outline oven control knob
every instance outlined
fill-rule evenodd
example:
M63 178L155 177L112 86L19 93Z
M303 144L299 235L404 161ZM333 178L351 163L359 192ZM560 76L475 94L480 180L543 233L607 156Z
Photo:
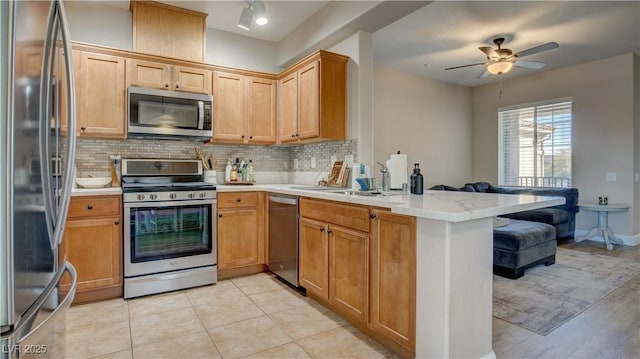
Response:
M205 198L205 193L204 192L200 192L199 195L200 198Z
M145 199L145 195L143 194L138 194L137 197L138 200L143 200Z
M195 194L193 193L189 193L188 196L189 199L193 199L195 196Z
M150 194L149 197L151 200L155 200L157 199L157 195L155 194Z
M175 199L177 197L175 193L170 193L169 196L170 199Z

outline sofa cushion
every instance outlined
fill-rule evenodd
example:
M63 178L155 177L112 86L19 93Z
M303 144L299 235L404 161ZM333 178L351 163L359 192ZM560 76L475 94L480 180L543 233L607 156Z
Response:
M511 220L509 224L505 226L494 228L493 233L493 247L517 252L550 240L555 240L555 229L553 226L543 223L518 220Z
M565 210L553 208L540 208L542 209L531 210L514 213L503 215L503 217L520 220L540 222L552 225L555 225L569 221L569 213Z

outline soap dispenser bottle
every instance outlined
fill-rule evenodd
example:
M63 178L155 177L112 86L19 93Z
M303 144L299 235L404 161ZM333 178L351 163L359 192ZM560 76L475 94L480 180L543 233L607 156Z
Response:
M423 194L423 176L420 172L419 163L415 163L414 166L413 172L411 176L411 193L414 194Z
M231 162L229 159L225 168L225 183L227 183L231 181L231 175L232 167Z

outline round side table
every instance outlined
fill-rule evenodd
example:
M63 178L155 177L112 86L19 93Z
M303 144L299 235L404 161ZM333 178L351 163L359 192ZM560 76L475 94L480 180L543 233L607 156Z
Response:
M619 245L623 244L622 240L614 235L613 231L608 226L608 212L626 212L630 207L625 205L619 205L613 204L605 205L601 205L594 203L586 203L577 205L581 208L588 211L598 211L598 225L590 229L586 236L574 239L577 243L593 237L599 235L604 239L607 249L612 251L613 247L613 244Z

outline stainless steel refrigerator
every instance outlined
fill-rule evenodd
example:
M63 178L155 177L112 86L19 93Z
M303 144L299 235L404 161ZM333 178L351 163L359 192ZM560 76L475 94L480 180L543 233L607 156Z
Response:
M40 357L64 357L64 328L66 311L75 296L76 272L59 248L62 243L72 184L75 147L75 97L71 47L64 6L61 1L0 1L0 259L0 295L1 345L0 358L14 358L32 355Z

